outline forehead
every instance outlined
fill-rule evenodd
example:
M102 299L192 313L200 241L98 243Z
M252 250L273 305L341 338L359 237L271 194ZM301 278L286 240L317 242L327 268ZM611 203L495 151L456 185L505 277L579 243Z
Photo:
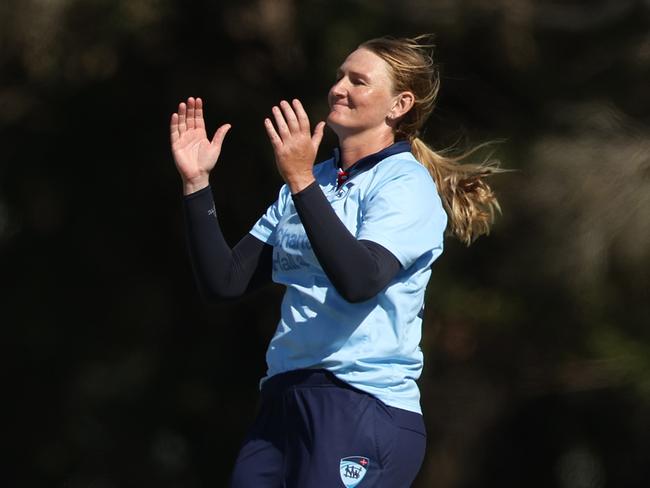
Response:
M358 48L347 57L338 70L345 71L353 71L374 78L381 78L390 79L388 64L381 58L370 50L363 48Z

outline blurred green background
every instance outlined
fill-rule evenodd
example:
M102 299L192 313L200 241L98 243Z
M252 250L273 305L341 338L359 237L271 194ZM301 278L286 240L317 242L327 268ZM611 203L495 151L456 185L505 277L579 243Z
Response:
M339 64L363 39L434 32L443 79L439 105L426 126L424 138L437 149L503 139L495 154L505 167L518 170L492 179L504 209L491 234L468 249L450 239L434 269L428 292L423 341L426 363L421 383L429 449L415 487L457 488L492 487L589 488L650 486L650 3L646 0L384 0L265 0L237 1L119 0L4 0L0 5L0 308L4 371L3 486L84 488L225 486L236 452L256 409L258 380L264 373L264 352L277 320L282 289L271 287L239 301L207 306L198 298L185 248L179 179L169 152L168 118L182 98L203 96L209 131L226 121L234 124L211 182L225 235L233 245L274 199L281 183L262 124L272 105L287 97L301 97L314 121L326 115L326 94ZM328 158L335 141L330 132L321 147L320 158Z

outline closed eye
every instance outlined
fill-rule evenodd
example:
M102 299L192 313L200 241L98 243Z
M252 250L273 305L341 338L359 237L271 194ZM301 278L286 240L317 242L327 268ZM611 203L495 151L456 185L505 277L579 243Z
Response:
M365 77L355 72L349 72L348 75L350 82L354 85L367 85L368 81ZM344 78L345 74L342 70L337 70L335 81L337 82Z

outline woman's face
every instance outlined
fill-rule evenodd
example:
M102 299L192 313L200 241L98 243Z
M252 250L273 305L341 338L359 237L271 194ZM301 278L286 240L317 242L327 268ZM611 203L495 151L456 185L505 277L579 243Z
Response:
M364 131L384 126L388 128L387 117L394 103L392 80L387 63L371 51L363 48L359 48L350 54L337 71L337 81L331 88L328 95L328 100L330 112L327 118L327 123L339 137Z

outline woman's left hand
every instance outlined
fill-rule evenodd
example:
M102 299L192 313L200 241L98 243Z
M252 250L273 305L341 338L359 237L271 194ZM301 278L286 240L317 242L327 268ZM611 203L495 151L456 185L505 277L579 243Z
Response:
M275 126L268 117L264 122L266 130L274 151L278 170L281 175L294 194L309 186L314 180L313 167L319 145L322 140L325 122L319 122L312 135L309 120L299 100L294 99L291 105L283 100L279 105L272 108Z

